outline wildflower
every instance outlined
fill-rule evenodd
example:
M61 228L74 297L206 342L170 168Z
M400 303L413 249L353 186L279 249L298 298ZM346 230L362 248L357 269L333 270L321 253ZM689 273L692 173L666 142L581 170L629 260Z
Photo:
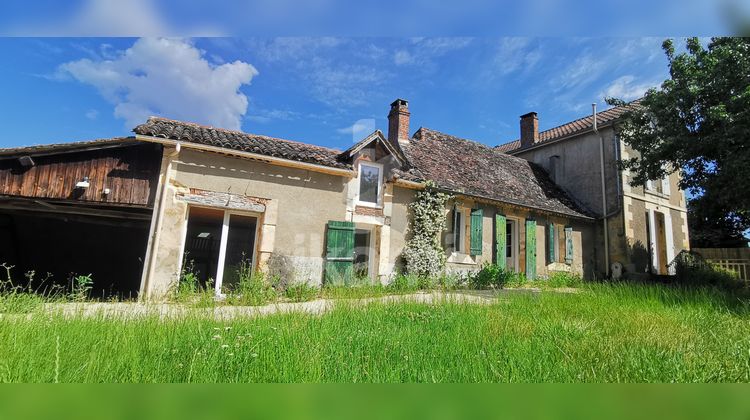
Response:
M220 348L225 349L229 347L229 345L225 344L224 344L220 346L222 347Z
M219 335L214 335L212 338L212 340L220 340L221 338L221 336Z
M226 331L230 330L232 328L229 326L225 326L224 329Z

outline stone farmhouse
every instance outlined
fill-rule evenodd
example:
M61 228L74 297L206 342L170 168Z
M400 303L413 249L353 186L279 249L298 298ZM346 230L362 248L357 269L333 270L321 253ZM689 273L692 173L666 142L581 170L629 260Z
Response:
M688 244L684 194L677 187L677 175L650 184L646 189L629 187L629 174L618 169L615 161L632 153L618 140L613 127L623 110L615 108L596 114L596 129L593 115L540 133L535 113L521 116L521 139L495 148L423 127L410 134L408 102L399 98L391 104L387 134L376 131L344 151L298 142L155 117L134 128L134 136L0 150L0 261L12 265L11 276L22 279L25 272L51 273L56 282L66 281L72 273L92 273L97 294L163 299L187 266L219 295L238 281L239 268L281 272L291 280L319 284L333 280L333 273L348 272L387 284L403 266L402 252L410 234L410 203L428 181L453 196L445 209L447 228L440 238L447 256L447 271L471 271L491 262L535 278L557 271L570 271L588 278L609 276L611 263L621 263L626 274L668 273L667 263Z

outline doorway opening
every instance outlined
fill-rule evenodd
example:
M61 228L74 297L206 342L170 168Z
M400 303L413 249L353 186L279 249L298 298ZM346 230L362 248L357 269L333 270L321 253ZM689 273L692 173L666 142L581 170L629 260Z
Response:
M183 265L195 274L201 287L214 289L217 295L221 295L223 290L231 289L237 286L243 276L251 275L255 265L255 248L257 240L257 217L232 211L190 206L189 211L187 229L183 254Z
M371 278L373 273L371 265L373 261L373 256L372 231L368 229L361 229L359 228L355 230L354 239L354 276L357 278Z

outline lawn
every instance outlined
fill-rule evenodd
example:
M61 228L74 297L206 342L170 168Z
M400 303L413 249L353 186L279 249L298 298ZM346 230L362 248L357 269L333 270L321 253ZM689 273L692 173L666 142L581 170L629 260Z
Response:
M750 307L748 302L714 289L689 289L658 285L585 285L579 294L564 294L554 292L503 294L492 305L461 304L448 300L433 305L406 302L357 305L346 299L325 315L282 314L220 322L198 312L176 319L161 320L156 317L129 320L106 318L65 318L37 312L28 315L5 315L0 320L0 382L544 382L679 382L750 381Z

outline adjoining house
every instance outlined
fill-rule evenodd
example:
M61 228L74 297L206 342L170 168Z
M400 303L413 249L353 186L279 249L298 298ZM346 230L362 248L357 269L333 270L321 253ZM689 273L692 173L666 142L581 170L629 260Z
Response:
M332 274L345 272L387 283L402 267L402 253L410 232L410 205L428 180L453 197L444 210L448 228L441 238L447 257L448 271L473 271L490 262L535 278L556 271L570 271L590 278L601 274L595 199L582 199L566 166L550 171L549 160L536 161L423 127L410 136L408 102L399 98L390 105L388 134L376 131L344 151L276 138L154 117L134 129L134 137L96 142L82 149L68 145L49 146L62 184L58 196L45 198L40 207L65 205L67 212L87 212L86 224L63 229L61 224L71 220L61 215L46 230L58 236L54 243L65 244L66 264L56 269L87 273L126 286L143 298L162 299L187 268L219 293L236 284L240 267L281 273L289 280L318 284L334 280ZM0 149L7 167L0 166L0 181L22 170L29 174L13 181L25 187L0 189L3 201L23 201L28 209L42 197L33 171L42 163L34 148ZM28 271L43 262L27 256L35 251L23 241L42 241L26 227L42 218L36 217L24 226L15 221L13 249L0 248L0 261L28 259L21 266ZM139 151L135 157L108 157L106 169L91 163L105 145L111 153L128 148ZM139 180L140 192L122 196L111 186L116 176ZM88 248L58 238L67 235L92 238ZM588 176L599 178L595 160L578 160L577 167L589 167ZM88 268L89 264L120 268L119 272ZM111 216L106 224L111 232L99 227L103 215ZM109 165L118 159L128 162L127 167ZM54 254L56 247L52 244L41 261ZM82 194L76 186L79 181L88 183ZM526 143L517 152L530 152L533 148ZM30 169L23 169L27 158L34 161ZM132 214L138 214L137 228L134 224ZM570 156L565 165L576 165Z
M636 152L617 136L616 124L626 110L625 106L611 108L547 130L539 132L538 114L531 112L520 117L520 139L498 146L497 150L535 163L544 169L558 186L596 217L595 239L587 245L594 251L595 269L600 276L611 274L611 264L620 264L627 275L652 274L671 274L669 264L680 251L689 249L687 213L685 194L679 187L680 175L676 172L663 179L649 181L645 187L634 187L630 185L632 178L630 172L619 168L618 161L636 156Z

